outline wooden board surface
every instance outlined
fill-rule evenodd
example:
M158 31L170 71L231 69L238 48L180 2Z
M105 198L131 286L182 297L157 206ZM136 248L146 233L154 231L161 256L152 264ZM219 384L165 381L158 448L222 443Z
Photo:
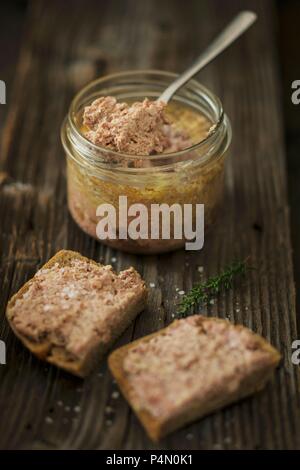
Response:
M297 333L287 198L281 115L279 104L273 3L269 1L160 1L142 2L121 0L96 2L59 2L32 2L29 8L22 48L7 120L1 139L0 156L0 171L7 171L18 184L6 185L0 190L1 258L0 337L7 344L7 366L0 366L0 447L42 449L70 448L125 449L163 448L170 449L213 449L300 448L299 369L291 364L291 344ZM200 279L199 266L205 267L203 277L217 273L227 262L250 255L257 269L251 272L245 281L208 308L202 308L205 314L226 317L250 327L271 341L284 354L283 362L274 379L262 393L204 419L174 434L156 446L150 442L117 390L104 362L100 370L84 381L39 362L26 351L10 331L4 315L7 300L51 256L60 248L74 249L96 260L108 263L115 257L114 267L118 270L134 265L149 283L154 282L146 309L117 343L122 344L163 327L171 321L177 300L176 288L187 290ZM178 252L162 256L139 257L119 253L106 248L81 232L67 213L64 157L59 137L60 126L74 92L93 78L115 71L138 68L156 68L175 71L182 71L233 14L245 6L258 12L259 22L235 45L201 74L201 81L219 95L232 122L234 136L227 168L224 211L217 227L207 237L204 250L198 253Z
M1 12L5 18L5 21L3 21L0 29L0 46L1 50L0 59L0 80L3 80L6 84L7 103L9 104L12 96L13 80L17 59L19 52L22 34L22 27L24 23L24 19L26 12L25 4L14 2L4 4ZM8 109L8 106L1 105L0 108L0 137L4 125Z

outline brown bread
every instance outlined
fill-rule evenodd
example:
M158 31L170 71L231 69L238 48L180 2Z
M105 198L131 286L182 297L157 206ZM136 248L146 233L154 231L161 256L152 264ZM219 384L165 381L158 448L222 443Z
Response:
M40 358L58 366L78 376L85 376L97 365L118 336L128 327L130 323L144 308L146 297L146 289L144 283L137 272L132 267L116 275L110 266L104 266L82 256L78 253L66 250L62 250L47 262L12 298L8 304L6 314L11 327L15 333L29 350Z
M109 366L123 393L143 425L150 438L156 441L169 433L186 424L262 389L271 376L280 359L280 354L264 339L241 325L235 326L226 320L195 315L188 318L176 320L166 328L118 349L109 355Z

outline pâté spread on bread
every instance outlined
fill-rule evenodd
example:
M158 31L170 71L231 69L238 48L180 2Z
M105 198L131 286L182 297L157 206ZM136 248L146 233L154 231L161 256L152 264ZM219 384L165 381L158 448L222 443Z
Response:
M7 318L14 332L29 349L40 358L63 368L76 375L85 376L98 364L106 351L136 316L144 308L146 297L146 289L144 283L137 272L132 267L117 274L113 271L110 265L104 266L86 258L75 252L64 250L59 252L52 258L12 297L7 307Z
M195 315L190 317L174 321L168 327L114 351L109 358L110 368L125 396L152 439L157 440L181 426L249 395L263 388L271 376L280 359L280 354L264 339L241 325L235 326L226 320Z

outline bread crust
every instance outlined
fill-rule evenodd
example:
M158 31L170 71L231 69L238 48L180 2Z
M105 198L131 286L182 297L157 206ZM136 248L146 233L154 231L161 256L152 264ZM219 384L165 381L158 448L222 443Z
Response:
M148 341L152 338L165 333L169 326L154 333L141 338L114 351L109 356L108 361L109 367L119 386L122 393L131 406L150 438L155 442L188 423L196 420L250 395L262 389L265 385L272 375L274 370L280 362L281 356L277 350L262 337L250 331L259 342L261 348L270 353L270 361L265 367L243 380L238 390L227 394L226 396L222 395L204 403L196 399L192 399L183 406L179 406L175 413L172 416L165 419L160 417L158 418L154 416L147 410L139 408L133 397L133 391L123 366L128 352L142 342ZM223 322L228 321L218 318L210 317L205 320ZM246 329L241 325L236 325L235 329ZM179 320L175 320L170 326Z
M14 296L10 300L7 306L6 315L11 328L15 334L30 351L40 359L55 365L79 377L84 377L90 373L101 360L103 356L115 341L129 325L134 318L144 309L147 295L147 290L144 284L141 295L132 304L124 316L124 321L114 333L108 343L103 343L99 337L99 343L95 344L88 354L82 359L75 359L70 357L63 347L57 348L49 341L36 342L26 337L18 332L13 323L10 312L16 301L24 295L34 281L34 277L27 281ZM53 267L57 262L60 268L69 265L72 260L77 259L97 266L101 265L95 261L81 255L80 253L69 250L62 250L57 253L47 262L40 269L47 269Z

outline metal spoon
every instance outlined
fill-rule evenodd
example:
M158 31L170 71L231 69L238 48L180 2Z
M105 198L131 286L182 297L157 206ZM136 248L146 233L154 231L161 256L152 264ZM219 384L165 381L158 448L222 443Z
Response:
M188 69L181 74L177 79L168 86L160 96L158 100L168 103L168 102L176 92L181 87L203 68L231 44L251 26L256 20L257 16L254 12L248 11L243 11L237 15L204 51Z

